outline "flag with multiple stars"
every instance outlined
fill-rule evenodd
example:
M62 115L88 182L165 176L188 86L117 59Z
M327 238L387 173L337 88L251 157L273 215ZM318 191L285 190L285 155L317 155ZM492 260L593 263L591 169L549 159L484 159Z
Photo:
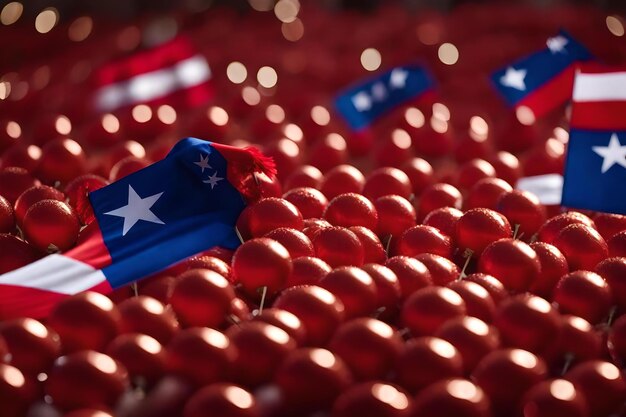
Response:
M492 74L492 83L509 104L517 109L519 117L531 121L546 114L567 102L571 96L575 67L578 63L591 60L592 56L583 45L578 42L566 32L562 30L555 36L547 39L545 48L499 70Z
M164 159L90 194L89 198L96 220L85 228L76 247L63 254L52 254L22 268L0 275L0 318L21 316L40 317L46 316L55 303L67 296L88 290L105 293L162 270L179 261L214 246L235 249L240 243L235 230L236 220L246 204L246 188L251 183L244 178L260 171L270 176L275 174L274 163L254 149L241 149L188 137L179 142Z
M562 203L565 206L613 213L626 214L626 194L624 190L626 179L626 67L609 67L598 64L588 64L580 67L575 78L572 96L572 105L571 126L565 167Z
M431 75L423 68L416 65L406 65L397 67L374 77L368 79L340 93L335 99L335 107L353 130L358 131L367 127L382 115L401 105L418 98L433 89L434 84Z

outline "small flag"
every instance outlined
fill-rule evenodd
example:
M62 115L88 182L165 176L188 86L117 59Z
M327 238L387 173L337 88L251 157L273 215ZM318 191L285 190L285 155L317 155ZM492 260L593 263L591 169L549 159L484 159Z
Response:
M234 250L240 243L235 231L235 222L246 204L248 177L255 172L262 172L270 176L275 174L274 162L253 148L241 149L193 138L186 138L178 143L164 159L90 194L89 198L96 218L83 232L77 246L66 253L50 255L22 268L0 275L0 317L4 318L20 316L45 317L57 302L70 295L88 290L106 293L166 268L176 262L214 246L221 246Z
M400 105L404 104L421 96L432 89L434 84L432 78L424 68L414 65L397 67L362 82L341 92L335 99L335 106L351 128L356 131L361 130L373 123L376 119Z
M517 109L519 118L523 114L529 115L531 121L544 115L567 102L571 96L575 65L580 62L591 60L592 56L583 45L579 43L566 32L562 30L555 36L547 39L545 48L535 53L501 69L492 74L492 81L495 87L502 95L509 104Z
M610 67L597 64L588 64L581 67L575 78L572 99L571 127L566 158L562 202L564 206L622 214L626 213L626 66Z
M547 174L541 175L520 178L516 185L516 189L530 192L537 196L540 202L545 205L560 205L563 185L563 176L559 174Z
M98 112L110 112L122 107L142 103L158 103L163 102L180 104L184 107L193 107L206 102L213 96L213 89L210 82L211 70L205 57L199 53L186 38L177 38L169 42L120 60L107 64L98 70L95 77L96 89L94 97L94 105Z

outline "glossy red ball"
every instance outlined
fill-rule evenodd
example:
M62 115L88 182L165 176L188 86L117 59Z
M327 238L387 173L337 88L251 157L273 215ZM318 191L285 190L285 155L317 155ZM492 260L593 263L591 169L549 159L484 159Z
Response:
M432 253L446 258L450 258L452 254L452 246L451 239L434 227L422 225L416 225L404 231L400 236L396 246L396 251L397 255L413 257L423 253Z
M449 184L443 183L436 183L424 189L418 201L418 207L417 220L419 221L425 218L427 214L438 208L449 207L460 209L462 205L462 196L459 190L455 187Z
M626 398L626 379L620 374L620 370L612 363L599 360L592 360L579 364L565 374L563 378L571 382L587 401L591 417L607 416L616 411L623 405L624 398Z
M133 333L129 334L123 334L115 338L108 346L106 352L110 357L116 360L124 366L135 383L140 386L151 387L161 378L165 370L166 360L165 352L161 344L156 339L144 334Z
M423 225L431 226L436 228L444 234L453 239L455 236L456 224L463 214L463 212L454 207L443 207L434 210L427 214L423 221Z
M0 195L4 197L12 204L14 204L18 197L26 190L34 186L40 185L39 180L35 179L26 169L18 167L4 167L0 172Z
M379 312L378 318L386 320L392 318L397 314L401 295L401 290L399 281L394 271L387 267L382 265L373 263L364 265L362 269L370 275L374 282L376 288L378 312Z
M330 201L323 214L323 218L334 226L344 227L359 226L367 227L371 230L376 230L378 222L378 213L373 203L362 195L354 193L345 193L337 196Z
M333 269L328 264L317 257L300 257L293 260L293 270L287 281L286 287L291 287L299 285L315 285Z
M504 286L501 281L494 277L490 275L482 273L474 273L465 277L464 280L476 283L480 285L487 290L492 298L496 305L498 305L510 295L507 290Z
M530 241L532 237L540 228L546 220L547 216L546 209L535 195L529 192L520 190L512 190L501 195L497 203L497 210L508 219L509 223L515 227L519 225L516 236L519 239Z
M253 205L249 206L249 226L252 237L260 237L273 230L280 227L286 227L301 230L303 229L303 220L302 216L296 207L288 201L280 198L269 197L261 200Z
M235 252L232 263L232 271L236 282L240 283L248 294L255 297L259 297L258 290L267 287L267 293L271 295L282 289L290 276L293 268L291 258L287 249L279 243L271 239L265 238L256 238L243 243Z
M24 374L17 368L8 364L0 363L0 402L2 405L2 415L8 417L20 417L25 416L29 407L36 397L32 382L26 378Z
M348 193L361 193L362 190L365 183L365 178L362 173L358 169L351 165L339 165L329 170L325 175L320 186L320 191L330 200L341 194Z
M542 242L534 242L529 245L536 253L539 259L541 266L541 272L529 288L529 291L539 296L547 299L551 299L554 288L562 276L568 273L569 267L566 259L560 251L554 246L550 244Z
M609 249L609 256L614 257L626 257L626 231L625 231L614 234L607 242Z
M460 217L456 223L454 236L456 244L459 248L471 250L476 257L480 256L486 247L490 244L500 239L511 237L512 232L510 224L504 216L496 211L485 208L475 208L467 211Z
M82 224L90 224L95 218L91 204L88 198L89 193L108 185L108 181L104 178L93 174L86 174L76 178L68 183L64 190L64 192L68 199L69 204L74 208Z
M557 247L563 254L567 260L570 270L593 270L599 262L608 257L608 245L599 233L594 229L583 224L572 224L562 229L553 241L553 245Z
M473 159L462 164L459 168L457 174L457 179L456 183L461 189L468 190L472 188L476 183L487 178L494 178L496 174L495 168L488 162L483 159Z
M298 346L302 346L306 340L306 330L303 324L298 317L289 311L277 308L267 308L253 317L252 320L266 323L282 329L290 335L292 339L296 342Z
M405 162L401 167L405 174L408 176L412 186L412 191L415 196L419 196L426 187L434 183L434 173L432 165L424 159L416 157Z
M353 226L348 229L355 234L363 246L364 254L364 263L384 263L387 258L387 254L378 236L370 229L360 226Z
M298 188L303 188L305 187L315 189L319 189L320 186L323 179L323 173L317 168L311 165L301 165L293 170L285 180L284 183L284 187L287 191L287 193L292 190Z
M434 285L443 286L459 278L460 274L460 271L456 264L448 259L438 255L429 253L423 253L415 256L416 259L424 264L429 270Z
M555 288L553 295L553 301L558 304L559 310L565 314L572 314L583 318L591 323L595 324L606 318L613 303L613 299L610 287L606 281L599 275L593 272L580 270L568 274L562 277Z
M10 363L26 375L31 375L35 376L43 372L47 372L52 365L53 361L61 354L61 341L58 334L35 319L27 318L20 318L1 322L0 324L0 336L3 340L10 353Z
M560 232L566 227L571 224L583 224L595 229L595 223L589 217L582 213L574 211L563 213L549 219L542 225L538 232L538 240L547 243L552 244Z
M626 364L626 315L623 315L614 322L609 332L608 341L608 347L615 364L624 367Z
M498 201L501 195L512 190L511 185L502 179L498 178L483 178L475 183L471 188L464 202L465 207L466 209L479 208L487 208L492 210L496 210Z
M486 394L481 387L468 380L457 378L440 381L431 385L419 393L414 400L410 416L413 417L431 417L446 416L469 417L488 417L492 415L490 411L490 402Z
M29 208L36 203L42 200L49 199L64 202L66 197L62 192L52 187L44 185L41 185L32 187L22 193L15 203L15 214L18 224L21 224Z
M626 257L613 257L600 262L595 268L595 272L603 278L607 282L614 300L621 310L626 311Z
M173 311L168 307L159 301L151 297L143 295L141 295L127 299L117 305L121 316L121 333L138 333L147 335L152 337L162 344L168 343L169 341L179 329L179 324Z
M346 228L338 227L331 227L320 230L313 240L316 256L328 263L331 267L348 266L359 266L363 264L364 258L364 249L362 244L356 234Z
M403 197L396 195L386 195L375 200L374 204L379 217L376 231L379 236L398 236L410 227L415 225L416 219L416 213L414 208L410 202Z
M184 417L260 417L261 413L254 397L251 393L236 385L220 382L205 387L197 391L187 402L184 409Z
M314 250L313 245L308 237L301 231L289 228L279 228L271 231L264 236L264 237L272 239L284 246L288 251L292 259L300 257L313 256L314 254Z
M607 213L598 213L593 219L594 224L595 224L598 231L606 241L612 237L616 234L626 230L626 216L621 214Z
M65 251L73 247L77 239L80 228L80 224L77 216L74 211L70 206L63 202L55 200L46 199L33 204L26 213L23 219L22 229L28 242L43 252L50 251Z
M372 171L367 177L363 189L363 195L372 201L386 195L398 195L408 200L412 193L412 186L409 177L402 171L396 168L390 167L383 167Z
M458 317L466 314L466 308L465 303L459 294L448 288L436 286L430 286L417 291L407 298L403 304L401 313L402 321L409 329L414 336L420 336L433 335L440 327L443 323L452 318Z
M367 417L408 417L411 404L411 399L404 390L403 388L380 381L371 381L359 384L349 388L338 397L333 406L332 413L332 417L350 417L354 416Z
M549 348L544 357L561 372L565 367L577 364L585 361L599 358L602 352L602 338L600 333L587 321L581 317L570 315L561 315L559 318L559 329L556 340Z
M589 417L587 402L582 392L578 390L571 382L563 379L554 379L541 382L533 386L524 396L519 407L525 415L530 415L538 417Z
M283 195L283 199L287 200L295 206L301 214L304 219L315 218L321 218L329 202L325 195L317 189L308 187L302 187L298 188L292 188Z
M350 318L369 315L377 309L378 296L376 284L369 274L362 269L357 267L339 267L334 269L321 279L318 285L334 294L342 303L345 309L345 314L346 318Z
M19 268L33 262L41 257L41 253L34 248L34 247L16 236L2 233L0 233L0 274L2 274ZM0 318L5 315L0 306Z
M418 290L433 284L431 275L427 267L421 262L413 258L406 256L395 256L386 261L385 266L392 270L398 279L398 282L400 286L400 297L402 301Z
M12 205L5 198L0 195L0 233L9 233L13 232L15 228L16 218Z
M80 144L72 139L65 138L63 139L55 139L45 144L42 148L42 155L36 171L39 178L44 182L49 184L53 184L58 181L64 184L85 173L86 169L87 158Z
M527 244L519 240L509 239L502 239L492 243L486 247L479 259L478 268L479 272L491 275L498 279L510 291L520 292L526 290L535 282L541 271L541 265L538 257L534 250Z
M496 310L496 306L489 292L483 287L477 283L465 280L459 280L448 283L446 286L458 293L465 302L468 316L478 318L489 323L491 322Z

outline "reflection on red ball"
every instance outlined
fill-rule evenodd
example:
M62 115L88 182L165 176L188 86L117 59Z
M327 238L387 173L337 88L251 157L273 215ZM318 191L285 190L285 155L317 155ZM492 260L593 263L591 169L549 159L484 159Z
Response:
M350 417L354 416L367 417L403 417L408 415L412 401L403 388L380 381L374 381L352 386L340 395L335 402L333 406L332 417Z
M433 417L444 416L471 417L487 417L491 416L489 399L481 387L468 380L458 378L441 381L431 385L419 393L414 400L411 417Z
M184 417L258 417L261 415L254 396L244 389L236 385L225 383L216 383L198 390L189 400L185 406L184 411Z

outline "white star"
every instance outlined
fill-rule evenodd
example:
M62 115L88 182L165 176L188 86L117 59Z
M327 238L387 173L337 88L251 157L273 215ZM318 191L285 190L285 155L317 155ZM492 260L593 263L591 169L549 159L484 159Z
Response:
M203 181L203 183L206 183L211 185L211 189L213 189L215 185L217 185L218 182L224 179L225 178L219 177L217 177L217 171L215 171L215 173L206 180Z
M203 173L205 169L210 169L212 168L209 164L208 162L209 156L203 157L201 153L200 155L200 161L193 163L195 164L202 168L202 170L201 172Z
M387 91L385 86L382 82L378 82L372 86L372 96L375 100L379 101L383 101L386 97L387 95Z
M518 90L522 91L526 89L525 82L524 80L528 70L522 69L516 69L512 67L508 67L505 74L500 79L501 84L508 87L514 88Z
M397 68L392 71L390 78L390 85L391 89L400 89L405 87L407 76L408 78L409 72L401 68Z
M128 204L115 210L103 214L125 218L124 220L122 236L126 235L129 230L140 220L146 221L159 224L165 224L150 209L163 194L163 192L145 198L141 198L129 184Z
M546 42L546 44L549 49L553 54L559 52L567 53L567 50L564 49L567 44L569 43L568 39L563 36L559 35L559 36L549 38Z
M370 97L365 92L361 91L352 97L352 102L355 108L360 112L366 111L370 109L372 105Z
M592 150L603 158L603 162L601 172L604 173L610 169L615 164L621 165L622 167L626 168L626 146L621 145L617 134L613 133L611 136L608 146L604 147L600 146L596 146L592 147Z

